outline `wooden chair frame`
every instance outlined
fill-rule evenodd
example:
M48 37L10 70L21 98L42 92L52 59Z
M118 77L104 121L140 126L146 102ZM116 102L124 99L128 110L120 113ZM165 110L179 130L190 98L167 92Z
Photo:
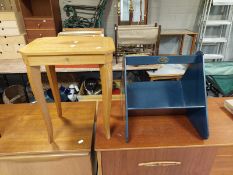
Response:
M154 45L153 43L152 46L152 50L151 54L152 53L151 55L159 55L160 38L161 32L161 25L158 25L156 22L154 26L157 27L158 27L158 35L157 40ZM116 49L114 50L116 50L115 55L116 59L116 63L118 63L119 51L118 36L118 25L115 25L115 45ZM146 44L144 45L143 46L143 50L146 48L144 47ZM148 45L152 45L150 44L148 44Z

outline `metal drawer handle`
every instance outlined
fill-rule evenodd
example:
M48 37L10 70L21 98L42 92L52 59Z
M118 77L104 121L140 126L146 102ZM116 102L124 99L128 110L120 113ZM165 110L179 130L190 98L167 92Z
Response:
M161 167L170 166L174 166L181 165L181 162L171 161L161 161L159 162L154 162L142 163L138 163L138 166L141 167L143 166L148 167L163 166Z

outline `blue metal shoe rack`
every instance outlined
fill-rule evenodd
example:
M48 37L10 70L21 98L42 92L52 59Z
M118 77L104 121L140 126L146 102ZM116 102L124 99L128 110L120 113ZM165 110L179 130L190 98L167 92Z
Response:
M201 137L202 139L207 139L209 135L208 130L208 122L206 100L206 94L203 56L202 52L197 52L196 55L188 56L170 56L166 57L154 56L126 56L124 60L124 84L125 102L126 132L125 134L127 143L129 140L129 132L128 121L129 113L133 111L164 110L184 110L186 113L189 120L196 129ZM152 82L129 82L127 79L127 66L130 65L138 66L141 65L147 65L149 64L187 64L189 65L183 77L179 80L156 81Z

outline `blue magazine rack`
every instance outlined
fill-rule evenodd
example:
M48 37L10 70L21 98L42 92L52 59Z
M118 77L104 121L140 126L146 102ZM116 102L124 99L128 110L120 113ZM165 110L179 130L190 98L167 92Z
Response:
M196 55L188 56L170 56L166 57L156 56L126 56L123 63L124 71L124 82L125 113L126 127L126 134L125 132L126 142L130 141L129 140L129 122L128 118L130 113L135 112L139 113L143 113L150 111L156 115L156 111L162 110L165 111L181 111L185 112L189 120L196 129L202 139L207 139L209 135L208 128L208 122L206 100L206 90L205 86L204 63L203 56L202 52L197 52ZM143 65L148 65L151 64L188 64L188 68L183 76L180 80L168 80L164 81L144 82L129 82L127 79L127 66L130 65L136 66Z

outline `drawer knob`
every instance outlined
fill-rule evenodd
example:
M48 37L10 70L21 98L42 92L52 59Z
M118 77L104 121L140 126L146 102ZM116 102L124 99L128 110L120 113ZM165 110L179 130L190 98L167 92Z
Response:
M163 166L161 167L168 166L172 166L181 165L181 162L169 161L161 161L159 162L154 162L140 163L137 165L140 167L148 167Z
M41 37L44 35L40 34L38 35Z
M40 28L41 24L37 24L38 28Z

